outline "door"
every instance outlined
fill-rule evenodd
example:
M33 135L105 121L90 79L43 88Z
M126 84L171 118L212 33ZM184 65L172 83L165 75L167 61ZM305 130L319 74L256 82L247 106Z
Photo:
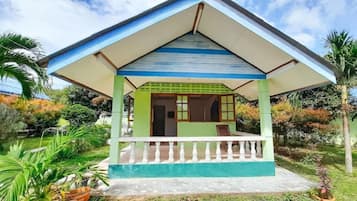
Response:
M153 110L153 136L165 136L165 106L161 105L154 105Z

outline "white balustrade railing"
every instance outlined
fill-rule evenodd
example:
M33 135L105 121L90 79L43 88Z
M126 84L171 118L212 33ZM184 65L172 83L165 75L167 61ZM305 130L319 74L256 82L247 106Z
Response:
M128 142L130 147L128 163L161 163L163 162L170 163L181 162L179 163L190 162L208 162L231 161L238 161L261 160L263 156L262 151L262 144L264 137L258 136L230 136L208 137L123 137L119 138L119 142ZM190 157L187 157L185 151L185 144L187 144L187 149L192 147L192 151L189 151ZM216 150L213 156L211 152L211 148L215 148ZM140 143L144 145L139 150L137 147ZM142 151L142 155L138 154L137 151ZM197 146L202 144L202 150ZM216 147L210 147L212 143ZM138 155L143 158L138 159ZM162 149L164 146L169 148ZM167 156L165 159L160 158ZM233 149L236 145L237 149ZM175 151L177 156L175 159ZM202 151L202 155L198 153ZM164 151L167 153L160 153ZM150 161L150 155L152 156Z

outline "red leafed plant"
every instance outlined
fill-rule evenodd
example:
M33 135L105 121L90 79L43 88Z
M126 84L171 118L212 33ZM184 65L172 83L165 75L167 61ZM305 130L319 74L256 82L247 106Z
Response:
M328 175L328 173L326 167L321 163L322 159L321 157L317 157L316 159L317 167L317 175L318 175L320 180L318 189L318 193L319 197L325 199L329 199L333 198L333 196L331 190L332 189L331 180Z

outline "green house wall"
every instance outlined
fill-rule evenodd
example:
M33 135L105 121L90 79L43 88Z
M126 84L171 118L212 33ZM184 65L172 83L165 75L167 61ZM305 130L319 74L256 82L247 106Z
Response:
M151 97L152 93L160 93L183 94L230 94L233 92L228 88L221 84L212 84L190 83L148 83L137 89L134 95L134 115L133 136L138 137L150 137L151 113ZM217 136L216 129L216 125L221 124L228 124L231 131L235 131L235 122L177 122L177 136L181 137L196 136Z

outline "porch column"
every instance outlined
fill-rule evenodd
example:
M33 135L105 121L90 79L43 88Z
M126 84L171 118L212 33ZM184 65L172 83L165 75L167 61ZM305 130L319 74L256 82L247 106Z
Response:
M118 141L121 134L122 124L123 101L124 91L124 77L115 75L114 78L113 94L112 105L112 112L111 129L110 150L109 156L109 160L110 164L115 164L119 163L120 151L119 147L119 143Z
M265 142L263 142L263 159L265 160L274 161L274 149L273 142L272 125L271 108L269 91L268 80L258 80L258 86L259 96L258 98L259 102L260 124L261 136L265 138Z

